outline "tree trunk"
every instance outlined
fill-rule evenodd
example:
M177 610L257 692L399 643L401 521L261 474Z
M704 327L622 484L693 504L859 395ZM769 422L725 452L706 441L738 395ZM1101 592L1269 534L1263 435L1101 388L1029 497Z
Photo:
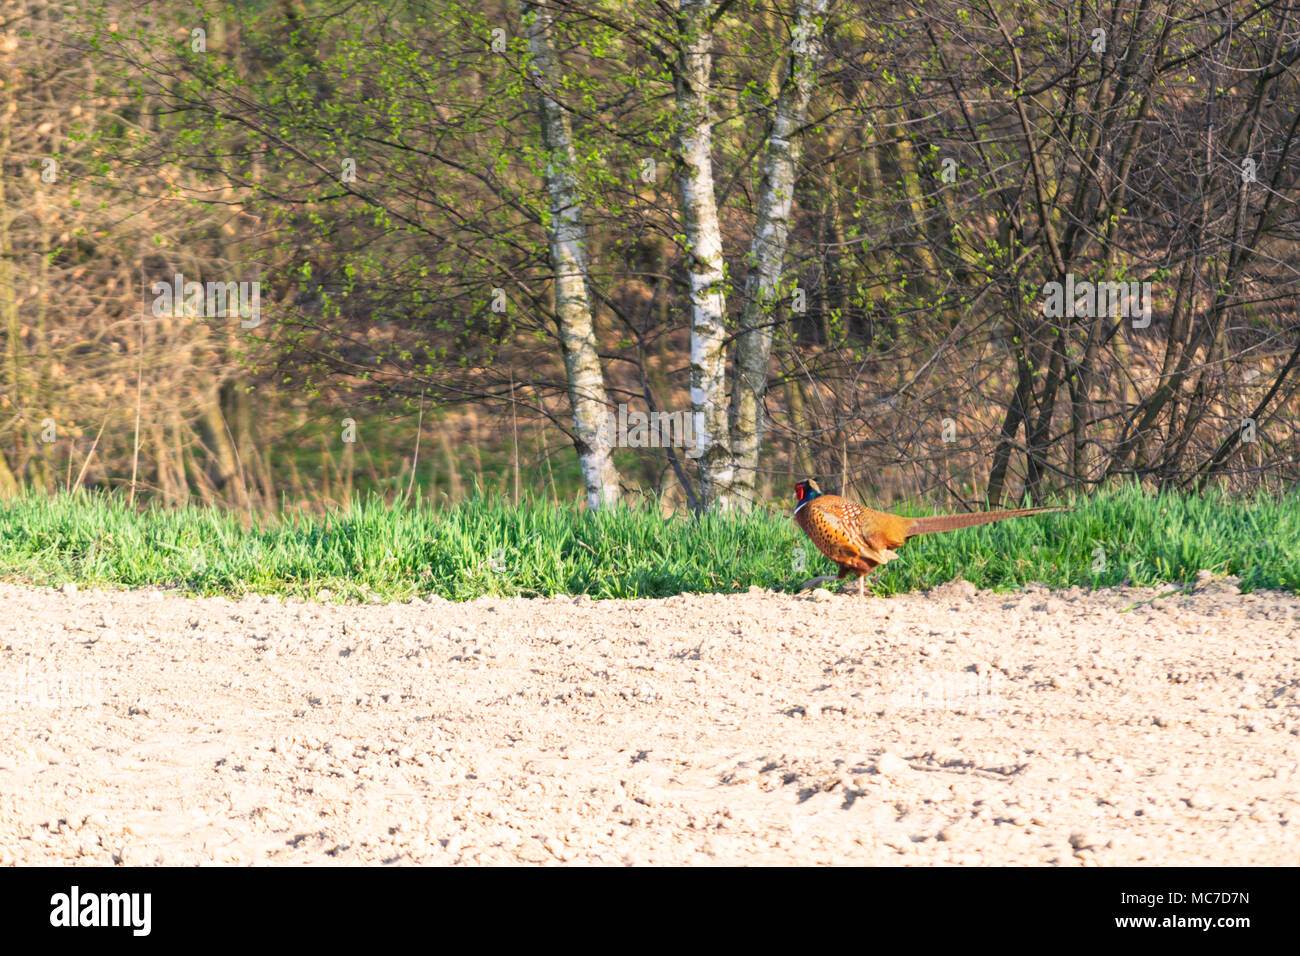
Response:
M199 438L207 456L208 481L213 489L228 496L227 501L232 504L240 504L239 471L235 448L230 439L220 400L220 387L214 380L204 392L198 423Z
M1032 397L1033 373L1027 351L1028 347L1021 332L1022 340L1015 353L1017 365L1017 384L1002 424L989 475L987 496L991 505L1000 506L1005 492L1006 475L1015 436L1027 416L1027 410Z
M728 436L725 275L721 235L713 179L711 109L712 38L710 20L711 0L679 0L679 63L675 81L681 190L685 234L688 246L692 308L690 351L690 395L703 507L732 508L736 503L733 485L737 474Z
M545 1L520 4L531 53L530 75L538 90L538 109L547 156L545 179L550 199L549 246L554 279L557 322L575 428L575 441L585 485L588 506L594 510L616 504L619 492L619 477L612 458L613 433L604 426L611 407L600 364L587 280L586 233L574 175L576 160L568 114L551 94L558 86L559 72L550 32L552 18Z
M827 0L799 0L795 34L784 80L777 97L763 160L758 212L750 250L750 261L736 353L736 374L731 403L731 449L734 460L733 496L737 505L746 509L755 503L757 472L762 440L764 404L774 327L773 305L782 293L780 286L789 230L801 131L805 123L819 59L820 22L826 11Z

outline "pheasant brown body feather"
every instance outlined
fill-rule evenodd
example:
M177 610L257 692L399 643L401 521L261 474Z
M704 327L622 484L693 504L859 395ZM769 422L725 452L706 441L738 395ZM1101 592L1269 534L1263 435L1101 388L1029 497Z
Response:
M905 542L910 519L871 510L839 496L822 494L806 502L796 510L795 520L821 552L841 567L842 575L851 569L866 573L898 556L893 551Z
M981 525L1011 518L1068 510L1064 508L1032 508L913 518L909 518L869 509L841 496L821 493L814 482L807 480L796 485L796 497L799 502L794 515L795 521L821 552L838 565L840 579L851 573L857 574L861 582L865 575L898 556L894 551L912 536Z

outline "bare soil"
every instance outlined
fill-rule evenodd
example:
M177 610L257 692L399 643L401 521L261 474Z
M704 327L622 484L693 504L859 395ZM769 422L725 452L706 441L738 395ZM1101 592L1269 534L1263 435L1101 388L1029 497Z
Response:
M189 599L152 590L118 592L0 586L0 864L775 863L1110 865L1300 863L1300 597L1283 593L1239 594L1233 581L1200 577L1194 590L1165 598L1146 590L979 592L964 582L897 598L755 592L640 601L494 600L351 606L270 599Z

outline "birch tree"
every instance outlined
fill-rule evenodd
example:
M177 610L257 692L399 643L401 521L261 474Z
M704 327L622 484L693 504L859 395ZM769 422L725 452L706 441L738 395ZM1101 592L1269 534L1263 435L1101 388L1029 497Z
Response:
M762 412L773 333L771 310L780 290L794 195L799 134L806 121L816 73L820 34L828 0L801 0L779 91L771 112L762 165L762 176L736 350L736 374L729 404L727 397L726 275L714 185L711 96L712 88L712 6L709 0L681 0L679 8L680 60L676 83L680 151L682 212L691 260L691 399L697 438L703 449L699 462L704 503L726 509L753 506L762 434Z
M791 217L802 127L806 124L818 64L821 32L828 0L798 0L795 30L781 85L772 113L771 130L765 145L758 209L750 251L750 269L746 282L735 361L736 371L731 403L731 447L734 479L731 494L747 506L754 502L764 421L764 405L775 322L772 309L782 292L781 285Z
M690 363L690 394L695 440L701 453L698 462L703 502L726 509L735 504L733 489L735 469L727 431L726 274L713 175L712 90L712 0L680 0L678 11L679 61L675 76L682 211L688 255L691 304Z
M559 69L551 37L552 16L545 1L520 4L531 55L529 74L537 89L538 111L547 157L544 177L550 200L550 216L547 228L551 261L554 269L555 313L575 428L575 439L589 507L593 510L614 504L618 497L618 475L613 462L610 433L603 426L610 406L599 357L590 301L586 252L586 232L574 171L576 161L569 116L552 94L559 82Z

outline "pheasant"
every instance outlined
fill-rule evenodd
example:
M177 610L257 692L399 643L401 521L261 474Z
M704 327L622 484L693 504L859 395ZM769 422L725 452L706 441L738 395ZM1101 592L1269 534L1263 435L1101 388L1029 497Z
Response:
M794 520L821 552L839 566L838 580L854 572L858 575L860 596L865 596L865 575L898 556L894 551L912 536L976 526L1007 519L1069 510L1061 507L1043 507L912 518L871 510L840 496L822 493L814 480L808 479L795 484L796 507ZM805 583L804 587L830 579L829 575Z

